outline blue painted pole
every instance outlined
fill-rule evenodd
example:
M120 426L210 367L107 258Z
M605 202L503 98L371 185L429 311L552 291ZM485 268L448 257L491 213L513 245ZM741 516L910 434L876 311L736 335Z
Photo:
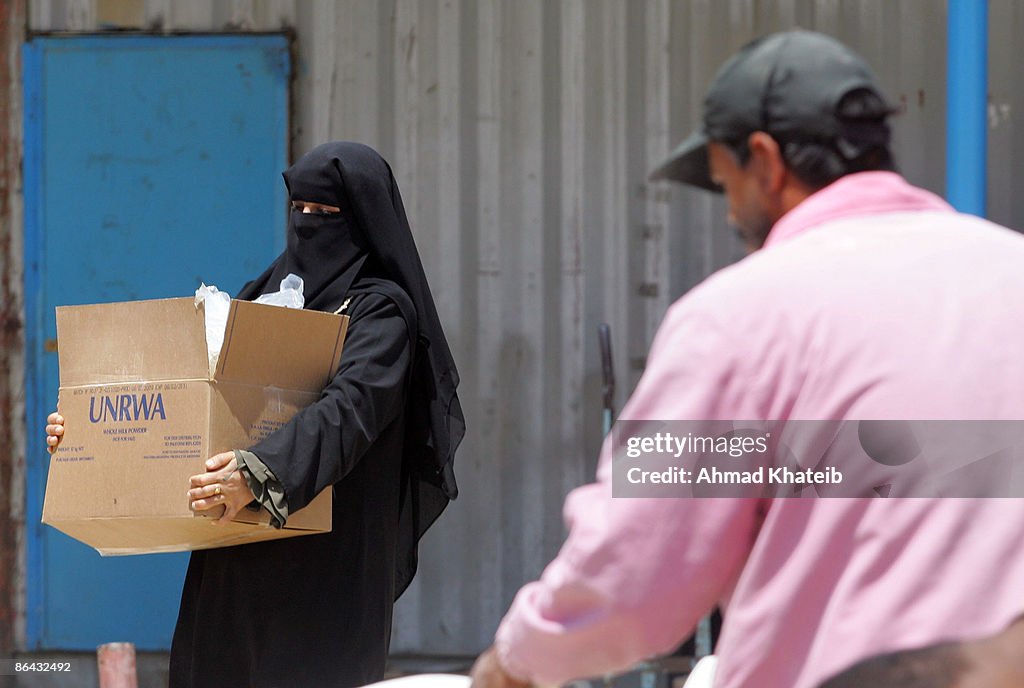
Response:
M948 0L947 59L947 129L946 192L947 200L959 211L981 216L986 214L987 164L987 106L988 0Z

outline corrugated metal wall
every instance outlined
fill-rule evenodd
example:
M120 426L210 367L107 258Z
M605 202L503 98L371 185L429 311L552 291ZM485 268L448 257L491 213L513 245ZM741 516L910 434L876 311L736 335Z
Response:
M897 158L909 179L941 193L944 176L945 3L938 0L319 0L120 0L31 0L31 30L94 30L113 27L198 31L293 29L296 37L298 75L293 96L295 152L330 139L355 139L374 145L393 163L461 370L469 431L457 464L463 494L424 542L421 574L397 611L395 652L470 654L484 647L520 583L536 576L561 543L560 508L564 494L591 474L600 434L600 379L594 327L604 319L612 324L620 404L634 384L656 326L668 304L714 269L738 257L740 250L724 225L724 205L707 194L645 183L645 175L696 122L704 92L717 66L748 39L775 30L802 25L836 35L869 57L892 98L907 108L897 125ZM1024 202L1013 196L1012 165L1024 143L1012 125L1017 57L1015 36L1024 25L1024 10L1016 0L992 0L993 170L991 201L993 218L1024 227Z

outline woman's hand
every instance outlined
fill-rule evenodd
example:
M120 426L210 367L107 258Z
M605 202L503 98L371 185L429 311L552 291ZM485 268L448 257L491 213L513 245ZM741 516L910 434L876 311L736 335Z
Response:
M64 433L64 419L56 411L48 416L46 429L47 437L46 436L47 451L52 455L59 444Z
M193 511L204 511L220 506L225 506L224 515L213 523L220 525L231 521L238 512L256 498L238 468L234 453L230 451L217 454L206 461L207 472L190 477L190 488L187 492Z

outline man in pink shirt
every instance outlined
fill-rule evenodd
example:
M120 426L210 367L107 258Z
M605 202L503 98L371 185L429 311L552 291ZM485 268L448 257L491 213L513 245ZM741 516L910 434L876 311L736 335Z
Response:
M1024 411L1024 237L983 220L958 214L937 196L912 186L892 170L886 106L872 72L860 57L831 38L810 32L788 32L754 42L723 65L709 90L702 128L683 143L654 175L726 193L730 219L754 253L703 282L670 308L652 345L647 368L619 420L1023 420ZM613 446L608 440L603 449L596 482L573 491L564 504L569 538L538 581L524 585L473 672L476 688L555 683L627 668L639 660L671 651L715 605L724 609L716 688L811 688L860 660L885 652L995 634L1024 612L1024 501L1017 499L846 499L612 498Z

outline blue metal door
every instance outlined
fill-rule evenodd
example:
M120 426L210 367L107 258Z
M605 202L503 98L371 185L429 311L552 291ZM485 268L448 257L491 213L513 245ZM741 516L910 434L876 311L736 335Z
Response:
M27 470L27 638L31 649L92 649L101 642L131 641L141 649L169 648L187 557L181 554L107 558L39 522L49 458L41 435L46 414L56 407L57 376L54 306L190 295L202 280L234 293L283 249L285 194L280 174L287 160L289 60L288 40L279 35L246 36L131 36L37 37L24 48L25 154L24 166L25 243Z

